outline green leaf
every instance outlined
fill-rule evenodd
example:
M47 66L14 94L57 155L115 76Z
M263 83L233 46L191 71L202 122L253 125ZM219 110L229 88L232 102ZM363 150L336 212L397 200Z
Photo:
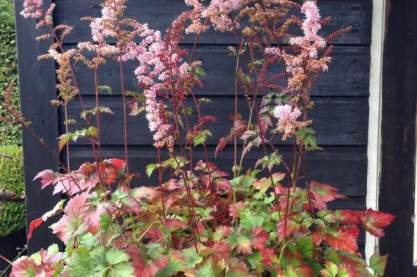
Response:
M251 251L251 240L247 237L243 235L239 236L237 238L238 249L246 253Z
M278 166L281 164L282 160L282 156L276 151L269 155L267 155L258 160L257 161L255 165L256 168L260 168L263 170L267 169L271 172L274 166Z
M157 164L148 164L146 167L146 173L148 177L151 177L154 171L158 166Z
M296 135L297 141L302 141L307 151L310 151L323 150L322 148L317 145L317 141L315 135L316 133L314 129L310 128L304 128L300 130L299 130Z
M105 85L101 85L99 87L98 85L98 90L101 94L102 93L112 94L112 88L109 86Z
M58 144L60 152L67 144L68 144L71 139L71 135L69 134L63 134L65 135L61 135L58 139L59 140Z
M209 98L203 97L199 97L198 99L198 103L202 104L206 104L214 102Z
M183 261L178 260L173 257L171 257L168 262L168 263L164 268L157 272L156 277L166 277L175 276L175 274L179 272L184 270L184 266L182 262Z
M374 272L378 276L383 276L385 271L386 264L388 259L388 255L382 256L375 254L371 256L370 261L369 260L370 265L369 265Z
M195 75L198 77L204 77L206 73L205 72L203 68L201 67L195 67L194 70Z
M255 269L264 264L262 264L263 258L262 256L258 251L252 254L247 257L248 262L251 268L251 269Z
M64 124L70 125L74 125L78 123L77 122L75 119L70 119L70 118L66 120L64 120Z
M307 258L311 258L313 257L313 253L314 247L313 242L311 237L303 237L296 241L296 245L303 257Z
M219 273L219 269L214 266L213 263L211 259L206 259L203 264L199 267L195 273L195 277L215 277L220 276Z
M192 268L199 264L203 261L203 258L197 254L194 248L188 248L183 251L183 255L185 264L185 266L187 269Z
M328 260L325 264L325 265L324 269L321 270L321 274L325 277L335 277L339 276L338 274L339 270L338 266L335 264L329 261Z
M126 253L121 250L114 248L112 248L108 250L105 255L106 260L109 264L114 265L125 262L127 262L129 261L129 257Z
M170 167L175 170L181 168L182 168L188 163L186 158L179 156L174 157L167 160L163 162L162 161L163 166Z
M86 233L80 236L79 235L78 241L79 239L79 244L85 247L90 248L96 247L98 243L98 241L96 237L90 233Z
M262 216L253 214L248 210L246 210L240 213L240 225L243 229L250 230L255 227L262 226L264 219Z
M182 110L183 114L190 116L192 115L193 111L192 107L184 107Z
M93 271L94 267L93 261L88 250L80 247L74 250L72 256L65 262L67 262L67 266L66 267L68 272L70 276L91 276L91 272Z
M194 147L201 145L206 142L207 138L213 135L212 134L209 130L203 130L194 135L193 140Z
M227 272L225 276L226 277L247 277L252 276L254 275L250 275L247 273L236 271L232 271L234 272Z
M161 249L162 251L161 245L158 243L150 243L146 245L146 252L151 258L155 260L160 259L162 254L161 253Z
M116 265L108 270L109 274L108 276L117 277L123 277L130 276L134 276L134 270L131 264L124 262L126 263L121 263Z
M49 246L47 250L48 254L55 254L59 253L59 248L57 244L53 244Z
M59 141L59 148L60 152L70 141L76 142L79 138L85 137L83 138L92 138L96 139L98 135L98 130L94 127L90 126L90 127L78 130L76 130L73 132L61 135L58 139Z
M331 248L327 248L324 253L325 254L325 258L330 261L336 264L340 264L342 262L340 257L336 250L335 250Z
M293 267L289 267L285 273L285 277L299 277L296 272L291 268Z
M233 186L237 189L246 189L252 186L252 185L256 180L256 178L252 176L248 175L244 175L235 178L230 181L232 185Z
M98 110L99 113L103 113L114 114L110 107L100 106L96 108L96 107L90 109L84 110L81 112L80 117L86 120L89 116L95 116Z

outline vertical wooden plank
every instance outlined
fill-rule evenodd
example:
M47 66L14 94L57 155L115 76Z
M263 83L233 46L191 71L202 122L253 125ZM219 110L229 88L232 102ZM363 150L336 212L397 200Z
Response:
M381 132L382 110L382 81L383 51L385 31L386 0L373 0L372 32L371 55L370 72L369 95L369 115L368 136L368 149L367 156L368 160L367 167L367 187L366 200L367 208L378 210L380 176L381 164ZM366 239L365 255L368 260L378 249L378 239L367 232Z
M35 29L36 20L25 19L19 14L22 7L23 0L15 0L18 56L19 68L19 79L21 103L21 109L26 119L30 121L33 131L38 135L43 138L44 142L52 149L56 149L56 145L58 132L58 115L56 109L50 105L50 100L56 98L56 93L55 84L56 80L55 73L55 65L53 61L43 61L39 62L37 59L38 55L45 53L52 41L48 40L40 42L36 42L35 38L38 33ZM46 211L52 208L57 201L58 197L52 197L49 190L41 191L39 182L34 182L33 179L36 173L44 169L49 168L53 170L57 170L57 163L41 145L27 130L23 130L24 164L26 191L27 223L29 223L34 219L39 217ZM46 225L35 232L31 240L28 242L29 252L33 252L51 243L55 239ZM44 5L49 5L51 1L45 1Z
M382 253L390 254L386 276L413 276L413 225L415 185L414 180L415 126L417 83L417 18L415 14L417 10L417 0L394 0L388 5L387 29L384 50L383 83L382 162L380 193L380 210L395 214L397 217L393 224L386 230L386 236L381 240L380 247Z

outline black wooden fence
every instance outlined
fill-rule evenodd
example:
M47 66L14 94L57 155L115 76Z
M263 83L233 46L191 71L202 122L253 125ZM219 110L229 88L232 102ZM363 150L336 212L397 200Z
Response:
M351 198L337 205L341 207L357 209L365 207L367 162L366 157L367 147L371 21L372 15L372 0L319 0L322 16L334 16L333 21L323 30L327 32L351 25L353 30L335 42L333 62L328 73L322 75L315 86L312 94L316 105L312 115L318 136L318 143L325 148L326 152L316 152L307 156L307 163L310 177L334 185ZM56 80L54 61L38 62L36 57L44 52L49 41L40 44L35 41L34 23L17 16L20 81L22 110L37 134L41 136L48 145L55 147L59 135L63 133L63 115L50 106L49 101L56 96L55 84ZM207 34L201 37L195 57L202 59L206 70L205 85L197 94L211 97L215 104L208 105L204 112L224 118L233 112L234 59L227 56L228 45L237 43L230 36ZM101 138L104 155L108 157L123 157L123 118L118 69L117 65L110 62L100 68L100 85L110 85L113 89L113 93L102 98L102 104L111 107L115 115L102 115L102 125ZM49 192L41 192L39 183L31 181L38 171L48 168L56 169L56 165L46 152L26 130L24 136L25 171L28 217L28 221L40 216L57 201ZM80 41L88 40L90 30L87 23L79 21L80 17L89 16L99 16L100 12L99 0L55 0L56 8L54 15L54 25L67 24L75 27L74 32L65 39L65 46L70 47ZM127 16L134 17L156 29L165 29L175 16L179 14L185 7L183 0L131 0L128 5ZM143 173L145 165L155 160L155 153L152 144L152 139L144 118L132 117L129 121L129 159L130 167ZM76 65L76 73L86 107L94 106L92 75L83 65ZM71 157L75 166L90 158L92 154L86 141L71 145ZM228 133L231 122L226 120L216 122L213 132L214 137L209 140L209 149L212 154L219 137ZM29 244L31 251L45 245L53 239L48 231L44 229L36 232ZM226 168L230 168L232 164L232 148L226 148L217 161ZM131 73L126 76L127 90L136 90L136 81L133 74L134 64L126 64L126 71ZM82 108L75 100L69 109L70 117L78 117ZM282 153L288 154L290 150L288 145L282 144L280 148ZM248 160L255 161L257 153L251 153ZM16 0L17 11L22 6L22 0ZM189 39L184 46L189 46L193 43ZM241 110L244 114L243 98Z

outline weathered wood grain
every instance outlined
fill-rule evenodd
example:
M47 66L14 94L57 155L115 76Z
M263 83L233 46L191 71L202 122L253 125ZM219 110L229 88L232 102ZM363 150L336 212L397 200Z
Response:
M369 66L370 60L369 51L369 47L341 47L339 46L334 48L332 60L333 61L328 72L322 74L317 81L312 91L312 96L368 96L369 92ZM206 74L202 79L204 86L195 90L198 95L213 96L234 95L234 77L235 58L228 55L228 51L226 46L219 46L213 47L203 46L198 48L195 54L195 58L202 60ZM110 60L105 64L100 67L100 84L112 86L114 95L120 94L120 85L119 66L115 62ZM77 78L83 95L94 94L93 83L93 72L87 68L84 64L79 63L75 65ZM137 82L134 75L134 71L137 66L136 62L130 62L125 64L125 84L127 89L133 91L137 90ZM277 71L281 71L281 67Z
M322 145L366 145L367 141L367 123L368 105L367 98L356 97L342 98L320 98L315 99L315 107L311 112L311 116L314 121L313 127L317 132L318 143ZM115 115L107 114L102 114L101 119L101 142L105 145L123 145L123 122L122 101L121 97L103 97L99 105L110 107ZM228 134L232 123L227 119L233 112L233 97L215 97L212 103L202 106L202 113L218 117L218 121L209 125L214 136L208 140L208 144L213 145L217 144L219 138ZM147 122L143 115L136 117L129 117L128 122L129 130L128 143L131 145L150 145L153 143L152 138L147 126ZM71 118L78 119L82 109L78 101L74 101L69 108L69 114ZM239 112L247 119L247 105L245 99L239 99ZM84 97L85 108L91 108L95 105L92 97ZM81 122L80 125L72 125L72 129L80 128ZM79 144L85 144L89 142L84 140L80 140ZM277 140L276 144L284 144ZM196 115L191 117L195 119Z
M323 32L326 33L337 30L343 27L352 26L352 31L337 40L335 43L340 44L370 44L370 38L372 11L372 0L323 0L318 2L323 16L332 16L333 20L329 25L325 27ZM188 7L186 7L183 0L135 0L128 2L128 7L126 16L135 18L143 22L148 22L151 28L161 30L165 30L176 16ZM95 17L100 16L100 0L56 0L57 5L55 14L56 24L67 24L75 27L74 33L67 37L66 43L71 43L89 39L90 35L90 30L88 27L88 22L80 22L79 17L91 16ZM227 44L236 43L235 36L210 32L201 36L200 42L203 44ZM190 35L185 41L187 43L193 43L193 39Z
M360 197L366 195L366 172L361 169L366 167L366 147L328 147L323 151L311 152L306 155L306 167L307 173L303 175L308 178L333 185L338 188L345 194L350 197ZM129 150L129 166L131 172L140 173L142 177L134 183L141 185L158 184L155 178L148 179L145 173L146 164L156 163L156 149L148 147L131 147ZM233 165L233 147L228 147L215 159L214 154L215 147L209 147L208 152L210 161L213 161L222 169L230 172ZM91 148L84 146L74 146L72 149L71 158L74 166L78 166L87 160L94 161ZM123 147L118 147L104 146L101 152L104 158L124 158ZM261 151L255 151L248 153L244 166L253 166L262 155ZM290 157L291 150L289 146L279 147L280 152L287 161ZM196 149L193 159L196 161L204 159L202 151ZM168 157L167 153L163 153L162 157L163 159Z
M415 12L417 8L417 1L411 0L389 1L389 12L386 19L387 24L384 48L384 54L382 94L382 150L381 159L382 165L379 198L379 208L383 211L393 213L396 217L392 224L385 231L385 237L380 240L381 253L389 255L385 276L417 276L417 269L413 252L417 246L413 243L415 223L416 180L415 176L416 172L416 145L417 67L417 52L415 48L417 41L417 18Z
M38 62L37 57L45 52L51 40L47 40L39 43L35 41L34 37L40 34L35 29L35 22L31 20L25 20L19 13L23 0L16 0L16 19L19 71L19 81L21 110L26 119L31 122L31 128L36 134L42 138L44 143L52 149L56 149L58 132L58 115L56 109L51 106L49 102L56 97L55 86L55 70L53 61L48 61ZM26 189L26 200L27 222L29 224L33 220L41 216L58 202L60 196L52 196L49 189L41 191L41 186L37 181L33 181L34 176L40 171L46 168L57 169L57 160L51 157L48 152L41 145L32 135L29 131L24 129L23 132L24 172ZM29 252L31 253L49 245L54 241L54 237L47 226L43 226L34 233L32 238L28 243ZM46 5L52 1L47 0L44 4Z

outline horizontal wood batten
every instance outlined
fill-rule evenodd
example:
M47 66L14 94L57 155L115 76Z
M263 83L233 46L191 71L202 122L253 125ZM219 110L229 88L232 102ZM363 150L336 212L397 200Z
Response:
M323 151L311 152L306 155L306 164L307 174L305 174L308 178L333 185L339 189L348 196L357 197L366 195L366 173L358 174L362 168L366 167L366 147L328 147ZM157 184L156 178L147 179L145 172L146 165L152 163L156 163L156 150L150 146L148 147L130 147L129 152L129 163L131 172L140 173L143 178L138 182L142 184ZM220 153L218 157L214 159L214 153L215 147L209 147L208 151L209 159L214 162L223 170L230 172L233 162L233 147L228 147ZM83 147L73 146L71 149L71 158L74 166L78 166L87 160L94 161L92 151L90 147ZM103 146L101 153L106 158L124 158L123 147L113 147ZM244 165L248 166L253 165L262 155L261 151L255 150L248 154ZM290 157L291 147L290 146L279 147L279 151L287 161ZM193 158L195 162L204 158L201 149L197 148ZM167 153L163 153L163 158L168 158Z
M346 47L336 46L333 51L332 62L328 72L321 74L311 92L312 96L369 96L369 66L370 60L369 51L369 47L353 46ZM196 94L207 96L215 96L234 95L234 76L235 58L228 55L228 48L224 46L209 47L203 46L197 49L195 55L196 60L202 59L204 69L206 73L202 79L204 86L200 88L196 88ZM120 95L120 83L119 66L113 61L109 61L99 68L99 77L100 85L106 85L111 86L114 95ZM94 73L83 64L77 63L75 66L77 79L81 88L81 93L87 95L94 93L93 85ZM133 91L138 90L137 81L134 74L137 63L132 61L124 65L126 89ZM277 68L277 72L282 72L282 68Z
M343 27L352 26L352 31L335 41L335 44L370 44L370 39L372 8L372 0L321 0L319 6L323 17L332 16L333 20L329 25L324 27L324 33L328 33L339 29ZM81 17L89 16L96 17L100 16L100 0L56 0L55 20L56 24L67 24L75 27L73 33L67 37L66 41L68 43L88 40L90 36L90 30L87 22L79 21ZM165 30L176 16L187 8L183 0L135 0L128 2L127 16L139 19L143 23L147 22L152 29ZM200 43L208 43L225 44L236 43L236 39L232 35L210 32L201 36ZM193 43L194 39L191 35L185 41L189 43Z
M368 103L367 99L362 97L340 98L331 97L333 98L321 98L315 99L315 107L311 112L311 118L314 120L313 127L317 132L317 139L319 144L326 145L366 145L367 141L367 125ZM101 141L103 145L123 145L123 120L122 101L121 97L103 97L99 105L109 107L115 114L102 114L101 119ZM204 114L216 116L219 120L208 125L212 130L213 136L207 140L209 145L216 145L220 137L227 135L229 132L232 124L230 120L226 120L233 111L233 97L217 97L213 103L207 104L202 106L202 113ZM129 132L128 141L129 145L150 145L153 143L152 136L148 129L146 120L142 114L136 117L128 117ZM73 101L69 107L69 117L78 120L82 110L79 101ZM241 98L238 100L239 111L243 116L243 118L247 118L248 109L246 101ZM84 97L84 109L94 108L95 104L93 97ZM72 130L81 128L83 124L79 123L70 127ZM87 140L79 140L79 144L88 144ZM287 141L284 142L276 141L278 145L291 143ZM195 115L192 115L189 120L197 119ZM189 103L191 107L193 103Z

